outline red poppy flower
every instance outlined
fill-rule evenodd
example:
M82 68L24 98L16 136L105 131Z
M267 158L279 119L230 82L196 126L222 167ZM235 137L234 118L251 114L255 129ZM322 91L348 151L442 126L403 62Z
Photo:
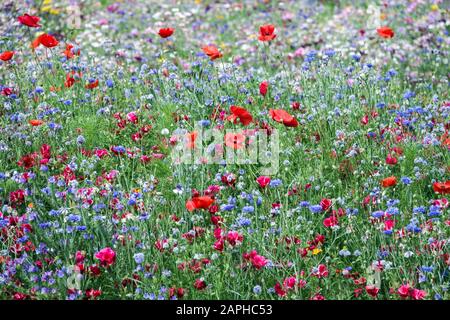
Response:
M380 37L385 38L390 38L394 37L394 31L390 28L386 26L385 27L381 27L377 29L377 32Z
M205 54L210 57L211 60L214 60L222 57L223 56L219 51L216 46L212 45L208 46L203 46L202 49Z
M230 109L231 113L232 113L227 119L234 122L235 124L237 119L245 126L249 125L252 121L253 119L251 114L244 108L237 106L231 106Z
M43 124L44 122L42 120L34 119L33 120L29 120L29 124L34 127L37 126L39 126Z
M187 143L187 147L190 149L194 149L195 147L195 141L197 137L198 133L196 131L192 131L194 132L188 133L186 135Z
M161 38L167 38L169 37L174 33L175 29L171 28L161 28L158 33Z
M191 212L195 210L196 209L207 209L211 206L214 201L211 197L207 196L201 196L197 197L194 197L186 202L186 209Z
M450 194L450 179L449 181L443 182L435 182L433 185L433 189L436 193L443 194Z
M38 47L38 46L42 44L44 46L48 48L51 48L56 46L60 43L52 36L44 33L35 39L32 43L32 48L34 49Z
M270 108L269 113L272 117L273 120L282 123L286 126L289 127L295 127L299 126L297 121L294 117L284 110L280 109L271 109Z
M397 180L395 176L391 176L382 180L381 183L382 187L386 188L388 187L395 186L397 182Z
M266 41L270 41L276 38L276 34L274 34L275 27L273 27L275 26L270 24L268 25L261 26L259 32L260 30L259 40L264 42Z
M228 147L235 149L240 149L244 147L245 137L243 134L239 133L226 133L225 136L225 145Z
M19 15L18 20L20 23L29 27L33 27L36 28L41 26L37 23L40 21L40 18L36 16L32 16L27 14L22 15L24 16L20 16Z
M84 87L87 89L92 89L96 88L99 84L99 80L98 79L94 80L96 81L90 82Z
M265 96L267 94L269 83L267 81L263 81L263 83L262 81L259 87L259 91L262 96Z
M2 53L0 53L0 60L5 61L9 61L14 56L14 52L12 51L6 51Z
M76 55L80 56L80 51L79 49L75 51L73 50L74 46L73 45L68 43L67 45L66 43L66 48L64 52L63 52L67 59L71 59L72 58Z
M66 78L65 83L64 82L65 87L69 88L75 84L75 82L79 81L77 79L82 77L82 75L81 73L77 73L74 71L72 71L66 74Z

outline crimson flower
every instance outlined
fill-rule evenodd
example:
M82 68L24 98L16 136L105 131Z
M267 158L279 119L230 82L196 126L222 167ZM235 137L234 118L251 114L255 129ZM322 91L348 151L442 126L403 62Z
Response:
M161 38L167 38L169 37L174 33L175 29L171 28L161 28L158 33Z
M366 292L372 297L377 297L378 293L380 289L373 285L367 285L369 286L365 286Z
M389 154L388 155L386 158L386 164L393 165L397 164L398 161L397 158L394 157Z
M263 188L264 188L270 183L271 179L270 177L266 176L261 176L257 178L256 181L262 189Z
M99 260L102 266L109 266L113 264L114 264L116 258L116 254L114 250L108 247L107 247L105 248L104 248L95 254L95 258Z
M338 224L338 221L336 217L335 216L331 216L329 217L324 219L323 224L326 228L332 227Z
M332 205L332 201L331 199L323 198L320 203L321 206L323 211L327 211Z
M24 25L30 27L37 28L41 26L37 23L40 21L40 18L36 16L32 16L28 14L24 14L23 16L19 16L18 19L19 22Z
M262 81L259 87L259 91L262 96L265 96L267 94L269 83L267 81L263 81L263 83Z

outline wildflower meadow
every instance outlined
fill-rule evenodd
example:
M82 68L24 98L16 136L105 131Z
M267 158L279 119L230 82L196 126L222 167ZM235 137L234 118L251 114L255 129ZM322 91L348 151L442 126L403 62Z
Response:
M450 191L449 2L436 0L292 1L250 0L240 1L182 0L1 0L0 5L0 299L5 300L387 300L450 300Z

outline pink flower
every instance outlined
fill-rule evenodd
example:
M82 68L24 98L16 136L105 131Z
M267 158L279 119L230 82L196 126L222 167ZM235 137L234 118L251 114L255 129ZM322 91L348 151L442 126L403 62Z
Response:
M403 298L405 298L409 296L409 294L410 288L408 284L405 284L401 286L400 287L397 291L399 295Z
M267 265L268 261L267 260L264 256L259 255L255 255L251 260L251 262L254 267L259 270L260 269Z
M266 176L261 176L257 178L256 181L262 189L263 188L264 188L270 183L271 179L270 177Z
M238 233L239 232L233 231L229 231L227 235L227 239L230 244L230 245L234 246L238 243L242 243L243 239L243 236Z
M417 289L412 289L410 293L411 298L413 298L415 300L421 300L428 294L425 291Z
M115 251L108 247L105 248L104 248L95 254L95 259L96 257L99 261L100 260L102 266L109 266L115 263L116 255Z
M283 286L288 289L293 289L295 287L296 283L296 278L292 276L287 278L286 278L283 283Z
M255 268L259 270L260 269L267 265L268 261L264 256L258 255L257 251L255 250L253 250L249 253L245 253L244 252L243 257L245 260L249 260Z
M131 112L127 114L127 120L132 123L136 124L138 122L138 118L136 114L133 112Z
M369 119L368 115L366 115L362 117L360 121L363 125L367 125L369 121Z
M100 158L100 159L108 155L108 151L105 149L96 149L95 152L96 156Z
M84 261L85 257L85 256L84 252L78 251L77 251L75 255L75 260L76 264L82 263Z
M385 224L384 229L386 231L391 231L395 225L395 221L393 220L388 220L384 221L384 226Z
M322 278L327 277L329 273L327 268L326 265L322 264L320 264L314 271L313 269L312 275L317 277L318 278Z
M386 164L393 165L397 164L398 161L397 158L393 157L389 154L386 158Z
M313 300L325 300L325 297L323 295L316 293L318 294L316 294L310 299Z
M220 240L218 240L214 243L213 248L218 251L222 252L224 249L224 242L221 238Z

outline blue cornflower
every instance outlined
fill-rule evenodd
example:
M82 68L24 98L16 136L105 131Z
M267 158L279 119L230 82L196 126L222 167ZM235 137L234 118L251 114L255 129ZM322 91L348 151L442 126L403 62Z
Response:
M401 182L406 185L408 185L412 183L412 180L408 177L405 176L401 178Z
M305 208L310 206L310 203L307 201L302 201L301 203L300 201L300 206Z
M254 211L254 207L252 206L246 206L242 208L242 211L246 213L253 213Z
M76 140L77 144L80 145L84 144L85 142L85 138L81 135L79 135Z
M68 221L71 222L75 223L81 221L81 216L79 215L74 214L70 214L67 218Z
M260 294L262 290L261 286L257 285L253 288L253 290L254 294L258 295Z
M135 253L133 257L136 263L139 264L143 263L145 258L144 254L142 253Z
M282 180L280 179L273 179L275 180L271 180L269 186L272 187L277 187L281 185L282 184Z
M378 210L380 211L376 211L371 214L372 216L372 217L376 218L380 218L384 216L384 211Z
M433 266L421 266L421 271L424 272L433 272L434 268Z
M321 205L313 205L309 206L309 208L310 212L315 213L319 213L323 211L321 210L323 210Z

